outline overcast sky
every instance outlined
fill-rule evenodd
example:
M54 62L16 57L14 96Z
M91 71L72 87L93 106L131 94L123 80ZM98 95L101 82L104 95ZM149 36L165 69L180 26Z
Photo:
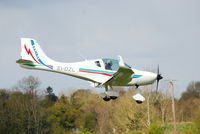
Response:
M20 37L30 37L36 39L48 56L55 60L66 62L71 62L84 60L80 57L80 53L88 59L101 58L105 57L112 58L117 58L117 55L122 55L126 62L135 68L140 69L154 69L159 63L161 72L165 78L177 80L175 83L176 96L180 96L181 92L183 92L191 81L198 81L200 74L200 64L199 60L200 54L200 0L168 0L166 1L154 0L67 0L0 0L0 59L1 63L0 76L0 88L9 88L15 85L21 78L31 75L39 78L42 82L42 87L52 86L57 94L64 93L73 88L89 88L89 84L82 80L59 74L47 72L22 69L14 62L20 58Z

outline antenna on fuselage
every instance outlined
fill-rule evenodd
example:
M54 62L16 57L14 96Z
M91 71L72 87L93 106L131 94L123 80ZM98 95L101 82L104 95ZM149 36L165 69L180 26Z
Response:
M86 57L82 55L80 51L76 52L78 53L80 57L84 59L86 62L87 60L87 58Z

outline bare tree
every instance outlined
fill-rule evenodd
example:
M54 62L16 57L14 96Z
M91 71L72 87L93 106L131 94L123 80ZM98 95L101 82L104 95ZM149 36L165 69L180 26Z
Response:
M16 87L15 88L24 92L25 96L24 100L23 101L23 105L26 112L27 118L27 134L39 134L40 120L41 113L40 112L40 106L38 104L38 98L37 91L38 93L38 88L41 82L40 83L39 79L32 76L28 76L19 81Z

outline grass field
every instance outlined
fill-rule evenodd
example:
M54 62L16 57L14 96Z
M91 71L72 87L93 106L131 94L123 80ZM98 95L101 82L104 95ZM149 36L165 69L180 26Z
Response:
M183 123L178 123L176 124L177 130L177 134L186 134L190 131L191 132L193 128L194 124L190 122L181 122ZM171 123L167 124L163 127L166 134L169 134L173 133L173 125L174 124Z

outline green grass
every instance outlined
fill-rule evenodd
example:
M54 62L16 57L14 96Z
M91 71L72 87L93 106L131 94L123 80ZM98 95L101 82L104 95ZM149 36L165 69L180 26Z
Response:
M183 123L178 123L176 124L177 132L179 134L179 133L182 134L183 132L183 134L188 130L192 129L192 128L194 124L190 122L181 122ZM171 123L166 124L164 127L163 127L166 133L170 133L173 132L173 124Z

